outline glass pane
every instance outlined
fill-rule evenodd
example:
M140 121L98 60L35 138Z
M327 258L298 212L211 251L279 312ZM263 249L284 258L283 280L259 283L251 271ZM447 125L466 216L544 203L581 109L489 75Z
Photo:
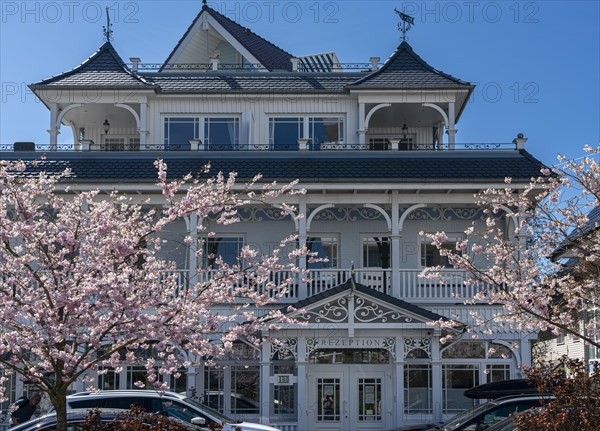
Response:
M243 237L214 237L212 238L207 238L204 243L204 252L203 257L204 263L204 267L209 267L218 268L217 261L220 256L224 264L231 266L238 263L238 258L241 252L243 245Z
M327 379L319 378L317 381L317 392L318 408L317 421L325 422L330 421L340 421L341 384L339 379Z
M510 349L506 346L501 344L495 343L489 343L488 357L490 358L503 359L507 359L512 357L512 353Z
M381 421L381 379L377 378L368 379L360 378L358 381L358 398L359 402L358 421L364 422Z
M390 238L388 237L370 237L368 238L363 238L363 268L389 268L391 255Z
M476 365L442 365L442 371L443 377L442 381L443 387L443 410L445 414L457 413L470 408L474 406L477 401L464 396L464 391L474 386L479 385L479 367Z
M426 364L407 364L404 370L404 410L406 414L413 414L420 413L428 414L432 412L432 383L431 385L432 375L431 366Z
M475 358L482 359L486 357L486 348L484 342L457 342L449 347L442 351L442 358Z
M205 134L209 149L214 150L235 150L239 144L239 118L207 118L205 125Z
M100 367L99 370L107 369L106 374L102 374L98 375L98 388L102 390L112 390L119 389L120 379L119 374L115 372L113 367Z
M510 364L489 364L486 366L487 382L494 382L506 380L510 379Z
M298 150L298 145L297 140L303 137L303 118L270 118L270 130L269 141L272 149L285 151L292 150Z
M389 351L383 349L363 350L344 349L340 350L330 349L321 349L313 351L309 358L309 362L315 364L390 364L390 355Z
M315 149L319 149L321 144L332 143L338 143L343 141L343 118L335 117L325 117L321 118L310 118L309 127L310 138Z
M204 393L202 402L210 407L223 413L224 409L223 385L224 377L224 373L222 369L210 369L206 368L204 374Z
M325 258L329 261L326 262L310 262L310 259L307 259L307 268L310 269L337 268L338 262L338 241L337 237L309 237L307 240L307 245L309 252L316 252L317 254L316 258L320 259Z
M233 366L231 369L231 412L234 414L248 414L259 413L260 399L259 395L260 373L258 366Z
M189 140L198 139L199 129L199 118L165 118L165 150L190 150Z

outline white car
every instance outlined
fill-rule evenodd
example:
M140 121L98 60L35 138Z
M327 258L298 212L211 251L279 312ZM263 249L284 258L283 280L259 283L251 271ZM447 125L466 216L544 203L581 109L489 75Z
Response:
M201 404L191 398L172 392L159 393L151 390L108 390L96 392L82 392L67 397L67 410L75 410L96 408L111 409L129 409L132 405L136 405L149 412L160 413L196 425L201 429L208 429L212 425L222 425L222 431L281 431L276 428L255 423L243 422L238 423L207 406Z

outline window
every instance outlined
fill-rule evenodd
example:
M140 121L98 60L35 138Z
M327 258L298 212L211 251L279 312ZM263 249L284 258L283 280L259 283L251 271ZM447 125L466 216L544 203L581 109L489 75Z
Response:
M382 419L381 404L382 382L380 378L358 378L358 418L359 422L368 422L379 421Z
M468 358L472 359L477 358L486 358L486 346L484 342L457 342L453 344L442 350L442 358L447 359Z
M260 371L259 366L249 365L236 365L231 367L231 396L232 400L231 409L231 413L236 414L255 414L259 413L260 401L259 391L260 387Z
M341 398L341 383L340 379L334 378L329 379L319 378L317 380L317 409L317 421L321 422L334 421L339 421L341 418L341 404L343 401Z
M269 143L270 149L283 151L298 150L298 139L304 138L303 133L304 122L303 118L297 117L276 117L269 119Z
M196 117L170 117L165 118L164 127L164 150L189 150L190 148L189 140L195 140L200 139L200 118Z
M216 410L223 412L224 410L224 396L223 398L224 390L224 369L209 368L205 368L204 375L204 394L203 403Z
M432 370L430 364L406 364L404 370L404 410L405 414L432 414Z
M320 236L316 237L307 237L307 247L309 252L316 252L317 254L316 258L320 259L325 258L329 261L325 262L310 262L308 257L307 268L310 269L337 268L338 266L338 238L334 236Z
M296 408L296 384L292 384L284 385L274 384L274 395L273 414L276 416L288 416L291 420L295 420ZM293 361L291 364L285 364L273 365L273 371L274 375L282 374L295 375L296 371Z
M205 268L209 267L218 268L218 263L219 258L226 264L230 266L237 264L244 242L244 238L235 236L233 237L216 237L208 238L204 241L203 258L203 263Z
M116 373L114 367L99 367L99 370L107 370L106 373L98 375L98 388L101 390L113 390L120 389L120 377L119 373Z
M474 386L479 385L479 366L468 364L447 364L442 366L443 414L451 414L466 410L474 406L477 401L464 396L464 391Z
M314 149L320 149L323 144L326 148L326 144L336 144L344 142L344 121L343 117L311 117L309 120L309 135Z
M239 149L239 118L222 118L217 117L213 118L206 118L205 123L205 144L209 150L219 150L223 151Z
M511 378L510 373L510 364L487 364L486 369L487 379L488 383L500 381L507 380Z
M421 263L422 267L434 267L453 268L446 256L441 256L439 248L428 241L425 238L421 244ZM451 250L455 253L459 253L456 249L456 242L461 238L457 236L453 238L451 236L447 241L442 244L442 249Z
M363 264L363 268L390 268L391 258L391 241L389 237L365 237L362 241Z

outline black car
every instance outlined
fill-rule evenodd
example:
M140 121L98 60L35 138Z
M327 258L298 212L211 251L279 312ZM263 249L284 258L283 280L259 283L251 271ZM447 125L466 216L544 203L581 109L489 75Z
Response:
M11 431L55 431L57 426L57 418L55 413L51 413L34 419L9 429ZM81 429L90 414L90 409L83 409L81 410L74 410L69 412L67 422L70 429ZM123 416L128 410L111 409L109 410L99 410L100 416L99 421L104 424L109 424L114 423L123 419ZM162 418L177 424L191 431L198 430L194 426L174 418ZM148 417L149 427L153 419Z

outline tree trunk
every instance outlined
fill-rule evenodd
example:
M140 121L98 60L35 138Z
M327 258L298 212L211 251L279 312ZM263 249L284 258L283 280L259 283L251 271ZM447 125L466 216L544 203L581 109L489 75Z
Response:
M67 406L66 402L67 390L67 386L62 385L56 388L56 393L55 398L51 400L56 411L56 416L57 420L56 431L67 431Z

